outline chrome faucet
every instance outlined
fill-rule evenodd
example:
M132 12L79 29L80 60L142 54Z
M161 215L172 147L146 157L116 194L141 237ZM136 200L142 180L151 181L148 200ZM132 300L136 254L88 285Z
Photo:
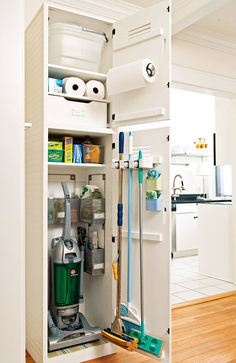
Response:
M185 190L184 186L183 179L182 175L179 174L175 175L175 176L173 180L173 194L176 195L176 192L178 189L180 194L181 192L181 191ZM181 184L181 186L180 187L176 187L175 185L177 177L178 178L180 178Z

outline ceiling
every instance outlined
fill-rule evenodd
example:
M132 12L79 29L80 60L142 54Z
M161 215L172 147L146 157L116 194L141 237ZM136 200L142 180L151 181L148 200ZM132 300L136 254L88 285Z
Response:
M126 2L136 5L143 7L148 7L153 5L159 2L158 0L125 0Z
M211 31L217 32L230 37L236 37L236 1L234 0L232 2L204 18L196 23L195 23L198 27L202 27Z
M213 32L220 33L226 36L232 37L236 37L236 0L232 0L232 1L218 10L205 17L199 21L195 22L194 26L212 31ZM153 5L159 2L161 0L125 0L126 2L143 7L148 7ZM172 4L173 7L178 6L182 1L173 1ZM196 0L190 0L193 1L198 1ZM189 28L191 29L191 25Z

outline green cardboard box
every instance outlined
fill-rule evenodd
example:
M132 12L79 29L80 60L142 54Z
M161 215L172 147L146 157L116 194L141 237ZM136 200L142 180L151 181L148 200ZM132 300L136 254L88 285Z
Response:
M48 162L63 162L63 150L50 150L52 149L48 150Z
M59 141L48 141L48 149L53 150L63 150L63 143Z

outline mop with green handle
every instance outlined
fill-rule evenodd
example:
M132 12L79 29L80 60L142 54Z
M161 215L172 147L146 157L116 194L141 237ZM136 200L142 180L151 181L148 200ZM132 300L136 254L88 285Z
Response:
M140 150L138 155L139 163L138 173L139 189L139 232L140 254L140 291L141 325L141 331L133 329L131 330L129 335L135 338L138 338L139 342L138 345L139 349L143 350L154 355L160 355L163 343L162 340L156 338L152 336L145 334L144 311L144 285L143 262L143 217L142 215L143 211L143 207L142 203L143 199L143 171L141 163L142 163L142 151Z

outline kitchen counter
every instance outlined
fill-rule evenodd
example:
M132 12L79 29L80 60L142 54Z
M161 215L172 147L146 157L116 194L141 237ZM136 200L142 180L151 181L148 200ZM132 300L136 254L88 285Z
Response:
M171 203L172 205L172 211L175 211L176 205L177 204L217 204L228 205L232 204L232 199L231 197L225 198L221 197L207 198L202 197L193 195L183 195L184 194L181 195L175 199L172 197Z
M201 204L212 203L223 204L221 203L228 204L232 204L232 199L227 199L221 200L217 199L205 198L204 199L182 200L172 200L172 204L181 204L192 203Z
M199 267L199 272L202 274L229 282L233 282L233 273L234 267L233 252L234 248L233 241L233 216L232 205L224 203L217 203L199 204L198 209L198 245Z

